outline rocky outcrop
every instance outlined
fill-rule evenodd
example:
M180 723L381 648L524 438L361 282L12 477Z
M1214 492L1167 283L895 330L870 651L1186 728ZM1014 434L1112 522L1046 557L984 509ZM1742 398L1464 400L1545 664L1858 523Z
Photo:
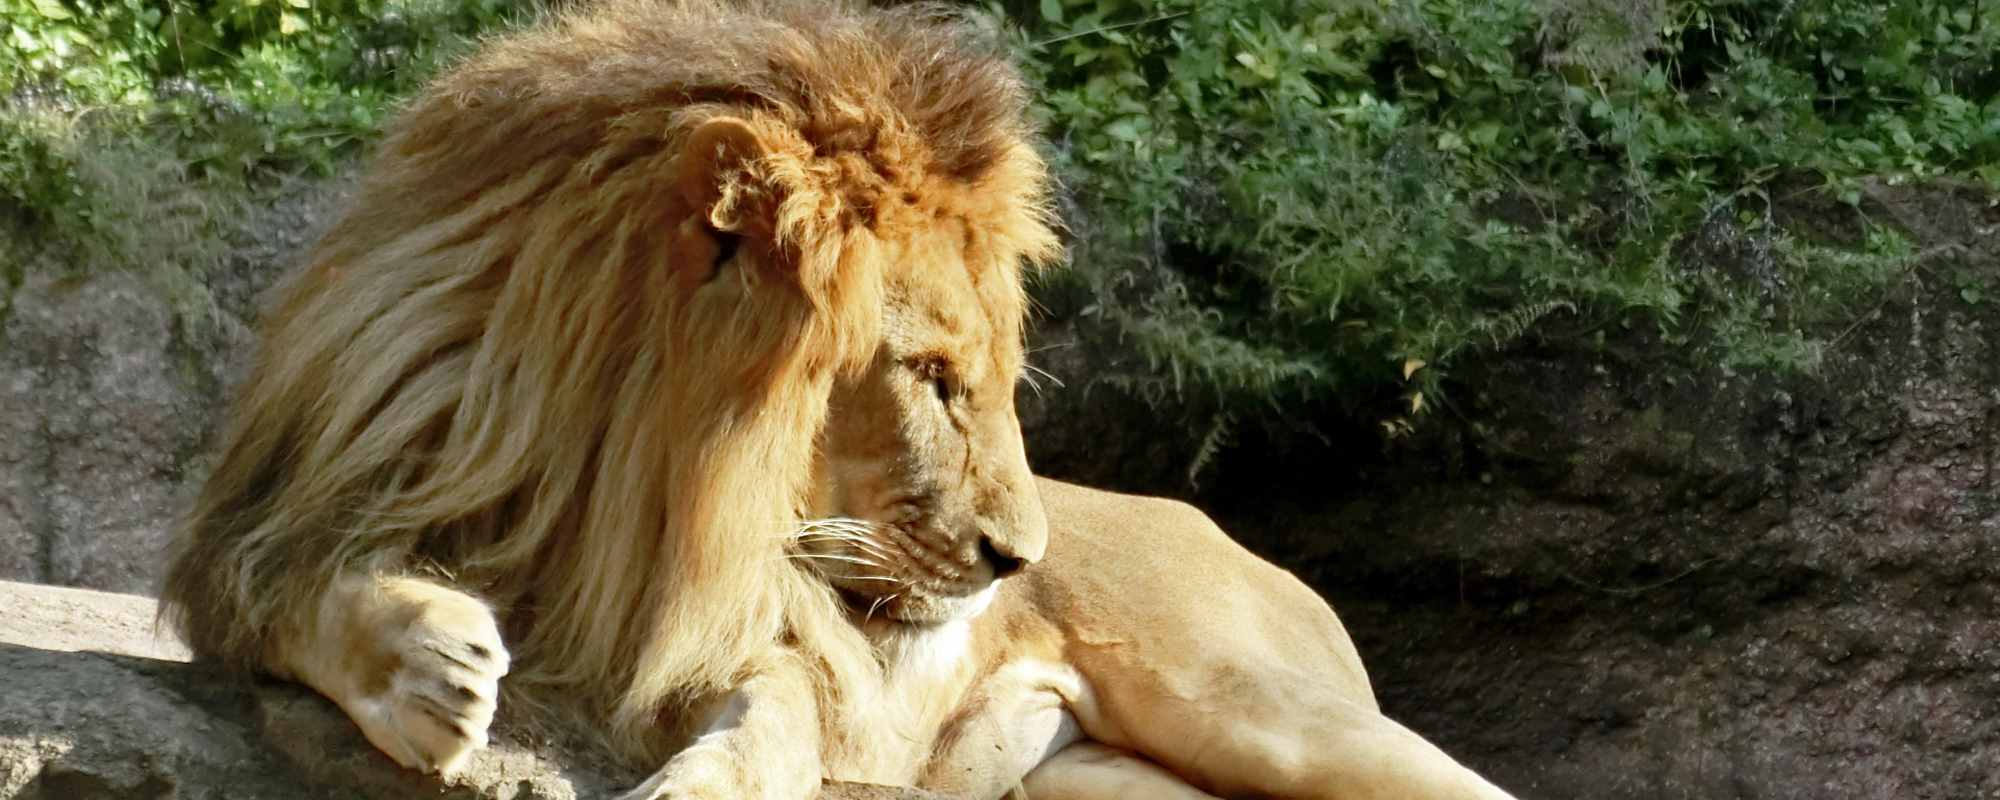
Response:
M171 308L135 273L115 272L78 280L37 272L14 292L11 312L0 335L0 447L0 577L126 591L151 590L157 562L192 481L188 465L200 448L206 420L214 390L201 355L177 344L177 330Z
M1719 369L1712 357L1632 333L1603 347L1562 337L1562 325L1488 363L1465 367L1453 389L1455 419L1432 418L1419 441L1333 452L1257 441L1223 457L1208 504L1235 534L1303 575L1331 599L1355 635L1385 708L1524 798L1953 799L2000 796L2000 409L2000 309L1963 287L2000 285L2000 210L1979 192L1876 187L1868 212L1910 230L1920 252L1903 281L1821 334L1832 343L1817 374L1784 379Z
M333 704L295 685L271 683L247 687L227 682L186 662L185 648L153 634L153 601L140 597L0 581L0 773L0 800L116 800L157 798L255 800L405 800L414 796L463 800L567 800L610 797L639 779L582 753L501 729L492 747L478 753L448 783L402 769L373 749ZM908 790L844 784L828 786L821 800L923 800L928 795Z
M93 800L99 798L401 798L439 795L462 798L561 799L608 796L612 785L560 755L540 756L515 741L503 741L482 753L449 786L400 768L373 750L332 704L299 687L277 683L248 687L231 684L186 663L187 653L178 643L153 636L153 601L142 597L0 582L0 686L0 797L24 800Z
M0 248L8 257L21 252L36 260L14 274L0 268L0 578L143 594L152 591L175 522L205 471L207 443L226 403L227 387L246 364L254 341L249 329L259 293L283 273L341 195L345 183L296 181L271 190L229 223L242 240L217 243L225 251L201 268L178 264L69 264L67 252L36 252L36 247Z

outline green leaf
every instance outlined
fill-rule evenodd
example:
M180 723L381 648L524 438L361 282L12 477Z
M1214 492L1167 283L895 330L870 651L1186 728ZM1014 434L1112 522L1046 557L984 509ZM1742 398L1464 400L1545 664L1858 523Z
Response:
M1139 138L1139 130L1136 121L1132 118L1125 118L1114 121L1105 127L1104 132L1112 138L1122 142L1136 142Z
M1061 24L1064 20L1064 12L1062 0L1040 0L1040 13L1044 20L1053 24Z
M32 6L47 20L69 20L74 15L57 0L32 0Z
M1474 125L1466 131L1466 139L1471 142L1483 148L1492 147L1498 140L1504 129L1500 123L1488 121Z
M309 29L310 25L304 17L291 12L285 12L280 15L280 23L279 28L281 35L292 35Z

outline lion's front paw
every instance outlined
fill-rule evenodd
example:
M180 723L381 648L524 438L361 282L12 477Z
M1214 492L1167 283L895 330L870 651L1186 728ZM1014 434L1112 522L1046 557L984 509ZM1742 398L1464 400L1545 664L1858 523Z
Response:
M711 742L699 742L675 756L665 767L640 786L621 796L619 800L802 800L815 796L819 783L817 769L802 769L794 760L748 761Z
M743 784L744 780L723 755L698 745L675 756L668 765L639 786L620 796L617 800L733 800L740 797L754 797Z
M487 732L497 706L499 679L508 672L509 659L492 612L473 598L453 592L441 592L423 601L421 610L402 630L380 630L379 663L366 670L347 709L372 743L407 768L450 775L472 751L487 745Z

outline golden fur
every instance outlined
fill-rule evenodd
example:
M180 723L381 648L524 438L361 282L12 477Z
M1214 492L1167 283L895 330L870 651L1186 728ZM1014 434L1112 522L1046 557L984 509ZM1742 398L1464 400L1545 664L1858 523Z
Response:
M880 677L872 650L822 576L787 557L807 506L816 443L836 378L864 373L884 348L892 289L944 282L971 288L944 299L971 307L906 309L914 319L956 315L992 321L952 355L985 364L1006 383L1018 369L1022 263L1048 260L1057 248L1045 217L1045 173L1021 118L1025 93L1011 69L944 14L931 10L869 11L837 4L614 0L490 44L417 97L391 127L349 207L265 317L260 357L240 393L219 462L203 489L166 577L163 612L199 654L238 670L299 677L341 702L377 743L412 765L448 768L456 750L432 753L367 720L418 678L443 676L470 699L510 666L479 629L482 597L496 611L511 659L510 698L562 699L634 760L666 757L728 693L761 680L831 698ZM492 701L431 718L477 747ZM916 258L924 238L961 243L959 261ZM425 648L442 658L431 674L394 672ZM1028 527L1041 524L1035 507L1010 511ZM838 709L819 727L840 729Z

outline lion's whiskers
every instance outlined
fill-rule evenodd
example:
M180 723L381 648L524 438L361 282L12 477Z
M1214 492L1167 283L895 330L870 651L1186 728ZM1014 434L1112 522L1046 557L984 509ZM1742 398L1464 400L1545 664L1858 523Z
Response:
M864 520L837 517L803 521L796 529L780 533L781 538L793 539L812 536L821 536L839 538L865 538L876 530L875 524Z
M802 533L820 531L834 532L865 533L874 529L875 524L866 520L844 517L830 517L818 519L806 520L800 526L797 532Z
M815 528L804 530L791 534L789 538L801 540L814 539L821 539L864 542L874 542L873 531L864 531L833 529L819 529Z
M851 555L827 553L789 553L783 556L787 559L833 561L871 567L883 567L887 565L873 560Z
M824 542L833 542L850 543L860 547L880 551L884 545L873 536L865 534L842 532L809 531L791 537L795 543Z
M1065 388L1065 383L1058 377L1030 363L1023 363L1024 371L1021 376L1022 380L1027 383L1037 396L1042 395L1042 379L1045 379L1059 388Z
M875 538L876 526L868 521L841 517L807 520L795 531L786 534L786 539L799 544L814 542L840 542L849 544L873 557L886 560L892 559L894 554L882 543Z
M893 601L901 596L900 592L879 597L871 604L864 616L863 622L864 624L872 619L873 614L886 603Z
M869 569L869 573L839 576L842 580L884 582L894 585L904 585L904 580L885 574L872 574L878 571L887 571L890 566L886 562L894 554L867 535L873 526L863 521L840 518L807 521L796 531L785 534L784 538L795 544L815 542L840 542L854 545L858 552L839 553L795 551L785 553L783 557L788 560L845 563Z

